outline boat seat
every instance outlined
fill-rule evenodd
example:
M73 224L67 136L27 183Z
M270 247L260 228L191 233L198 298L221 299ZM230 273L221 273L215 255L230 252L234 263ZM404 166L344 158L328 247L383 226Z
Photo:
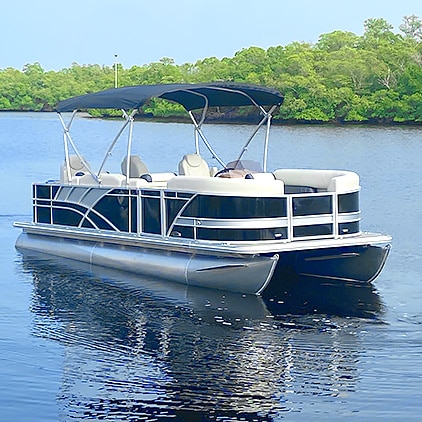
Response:
M150 187L149 183L144 179L140 178L133 178L129 179L129 183L128 186L132 188L137 188Z
M177 174L170 172L163 172L161 173L146 173L140 176L142 180L143 179L150 183L155 183L166 182L172 178L177 176L175 175Z
M120 187L124 185L126 181L126 177L124 175L115 173L101 173L100 176L100 181L102 186L105 186Z
M262 183L261 181L253 179L237 178L220 178L211 177L209 178L199 177L180 176L169 179L167 188L170 190L180 191L197 192L203 194L216 194L240 196L245 196L268 197L279 196L284 194L284 185L282 181L273 179L269 182Z
M350 171L334 170L295 169L278 169L273 172L277 180L282 180L285 185L307 187L317 189L318 191L339 192L347 192L357 190L359 189L359 176L355 173Z
M119 187L124 186L126 180L125 176L119 174L101 173L99 177L99 182L90 174L80 174L76 173L72 178L71 183L73 185L83 185L96 186Z
M82 157L86 164L76 155L70 155L69 158L70 175L72 180L76 176L82 176L86 174L90 174L89 170L90 166L83 157ZM60 170L60 179L62 183L69 183L69 179L67 170L66 160L62 164Z
M167 187L167 181L177 176L175 173L167 172L163 172L161 173L148 173L141 175L140 180L146 181L149 188L150 187L154 187L163 188Z
M178 170L179 168L179 175L192 176L199 177L197 176L204 177L210 177L210 170L208 165L206 161L198 154L194 153L195 154L188 154L184 155L182 159L179 163Z
M91 174L81 174L77 173L72 177L71 182L70 180L71 185L91 185L98 186L98 183Z
M252 179L261 181L265 182L266 181L271 181L276 180L275 176L273 173L265 172L259 172L255 173L248 173L244 176L246 180L247 179Z
M137 178L146 173L148 173L148 169L146 165L140 158L138 155L130 155L129 160L129 178ZM121 164L121 170L123 175L127 177L128 161L127 163L128 158L129 157L125 156Z

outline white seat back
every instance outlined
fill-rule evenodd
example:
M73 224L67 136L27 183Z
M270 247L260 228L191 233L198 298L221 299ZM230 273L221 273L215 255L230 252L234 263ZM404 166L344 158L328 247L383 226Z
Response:
M210 171L209 167L207 163L200 155L196 154L186 154L179 163L179 175L192 176L200 177L201 176L206 177L210 177Z
M71 180L75 176L82 176L90 173L89 171L90 167L88 163L84 160L87 165L85 165L81 159L76 155L69 155L69 162L70 174ZM68 183L69 181L68 172L66 164L66 161L64 161L61 166L60 173L60 178L62 183Z
M146 165L140 158L138 155L131 155L129 159L129 178L137 178L146 173L148 173L148 169ZM125 156L121 164L121 170L123 175L127 177L127 168L128 160L127 156Z

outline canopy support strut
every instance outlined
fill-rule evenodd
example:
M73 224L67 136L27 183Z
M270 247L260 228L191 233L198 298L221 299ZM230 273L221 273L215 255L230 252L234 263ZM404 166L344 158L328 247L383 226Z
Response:
M122 109L123 110L121 110L125 119L125 121L123 125L119 131L116 135L109 147L105 155L100 167L98 171L98 175L100 174L107 160L111 155L111 152L113 149L118 140L128 125L129 123L130 127L129 137L131 143L132 136L133 116L137 113L137 109L133 110L131 114L126 113L126 111ZM130 152L130 148L128 148L128 155Z
M197 144L197 136L199 135L202 140L215 159L224 167L225 167L225 163L221 160L206 138L203 132L202 131L201 126L203 122L203 119L201 119L200 123L197 122L194 115L193 115L192 111L189 111L189 115L195 127L195 140ZM199 151L199 145L197 145L197 154Z
M267 162L267 156L268 148L269 132L271 121L272 114L278 105L274 105L267 113L263 107L259 107L264 116L255 128L245 144L243 148L236 161L236 165L240 161L247 150L251 142L261 127L267 122L266 136L265 134L264 148L263 171L266 172Z
M73 150L76 155L93 178L97 183L100 183L98 176L91 170L88 164L84 158L79 152L74 143L70 134L70 128L77 112L77 110L74 110L67 126L60 112L58 112L59 119L62 125L63 129L63 136L65 155L66 170L69 183L70 183L71 179L70 159L69 152L69 143Z

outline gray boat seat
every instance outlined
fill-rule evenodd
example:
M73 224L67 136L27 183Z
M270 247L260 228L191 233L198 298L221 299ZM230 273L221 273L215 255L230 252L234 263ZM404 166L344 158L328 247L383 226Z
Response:
M82 157L86 164L76 155L70 155L69 158L70 175L71 179L75 176L82 176L89 173L90 166L83 157ZM61 164L60 173L61 183L68 183L69 181L68 173L66 164L66 160Z
M129 178L138 178L142 175L146 173L148 173L148 169L146 165L140 158L138 155L131 155L129 161ZM127 156L125 156L121 164L121 170L123 175L127 177Z
M192 176L197 176L210 177L210 171L209 167L207 163L199 154L194 153L192 154L188 154L184 155L182 159L179 163L178 170L179 168L179 175Z

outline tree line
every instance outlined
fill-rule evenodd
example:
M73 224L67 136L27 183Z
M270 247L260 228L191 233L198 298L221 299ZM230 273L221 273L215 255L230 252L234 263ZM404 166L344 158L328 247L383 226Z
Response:
M249 47L235 53L233 57L218 58L210 57L196 62L177 65L172 58L163 58L157 62L125 69L121 64L117 64L119 86L163 83L228 81L252 83L276 88L284 94L286 100L275 118L282 121L293 122L422 123L422 21L418 16L404 16L399 33L393 33L393 26L380 17L365 20L363 35L359 36L351 32L339 30L321 35L316 43L294 42L285 46L276 46L265 49L257 47ZM21 71L13 68L0 69L0 110L39 111L53 110L58 101L74 96L114 87L115 66L81 65L74 63L71 67L56 71L45 71L39 62L25 65ZM182 112L177 105L155 100L142 111L157 117L177 116Z

